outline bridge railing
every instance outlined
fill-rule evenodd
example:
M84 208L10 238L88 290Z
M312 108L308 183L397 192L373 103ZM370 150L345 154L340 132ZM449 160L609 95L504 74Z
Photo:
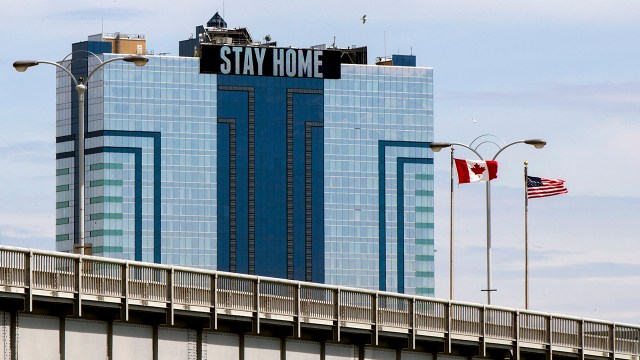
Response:
M121 298L124 296L123 289L123 274L124 264L116 263L112 263L91 259L83 259L82 264L82 278L81 276L82 289L84 293L99 296L104 296Z
M61 253L0 246L0 292L76 297L79 303L84 298L120 301L124 304L134 300L140 304L171 309L179 307L190 310L261 317L283 316L299 322L317 322L349 327L350 326L413 333L423 331L450 339L457 336L476 337L485 341L498 340L587 351L614 356L618 354L640 355L640 327L630 325L558 315L390 293L230 273Z

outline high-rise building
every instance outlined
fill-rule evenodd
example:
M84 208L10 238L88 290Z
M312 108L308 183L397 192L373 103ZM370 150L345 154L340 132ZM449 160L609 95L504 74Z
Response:
M433 140L433 109L432 68L416 67L415 55L397 55L368 66L366 48L339 49L334 46L317 46L307 49L281 48L267 36L256 43L244 28L230 29L217 13L207 25L196 28L197 35L180 43L180 56L149 55L150 60L144 68L114 61L94 74L88 85L86 108L86 242L92 244L93 255L189 266L426 295L434 294L433 201L433 157L427 145ZM78 131L77 98L66 73L57 71L57 250L71 251L78 238L77 169L76 135ZM87 42L73 44L74 58L68 64L76 76L85 76L96 64L92 53L104 61L124 53L147 53L144 35L92 35Z

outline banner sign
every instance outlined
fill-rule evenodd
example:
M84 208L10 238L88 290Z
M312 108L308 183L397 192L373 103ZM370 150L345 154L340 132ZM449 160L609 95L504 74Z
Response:
M340 70L340 51L334 50L301 49L287 48L235 46L229 45L203 45L201 46L200 73L232 75L269 76L299 78L339 79L341 75Z

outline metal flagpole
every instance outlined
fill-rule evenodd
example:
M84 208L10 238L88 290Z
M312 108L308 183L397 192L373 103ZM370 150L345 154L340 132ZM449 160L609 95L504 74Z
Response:
M454 240L454 218L453 220L454 212L454 180L453 176L454 154L454 148L452 145L451 149L450 168L450 300L453 300L454 288L454 250L453 246Z
M525 215L525 309L529 310L529 295L528 272L528 194L527 190L528 170L528 163L526 160L524 163L524 183Z

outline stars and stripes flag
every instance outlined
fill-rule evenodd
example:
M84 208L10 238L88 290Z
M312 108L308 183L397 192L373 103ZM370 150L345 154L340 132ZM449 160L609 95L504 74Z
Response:
M565 181L561 179L552 179L527 176L527 199L535 198L552 196L567 193L568 191L564 184Z

